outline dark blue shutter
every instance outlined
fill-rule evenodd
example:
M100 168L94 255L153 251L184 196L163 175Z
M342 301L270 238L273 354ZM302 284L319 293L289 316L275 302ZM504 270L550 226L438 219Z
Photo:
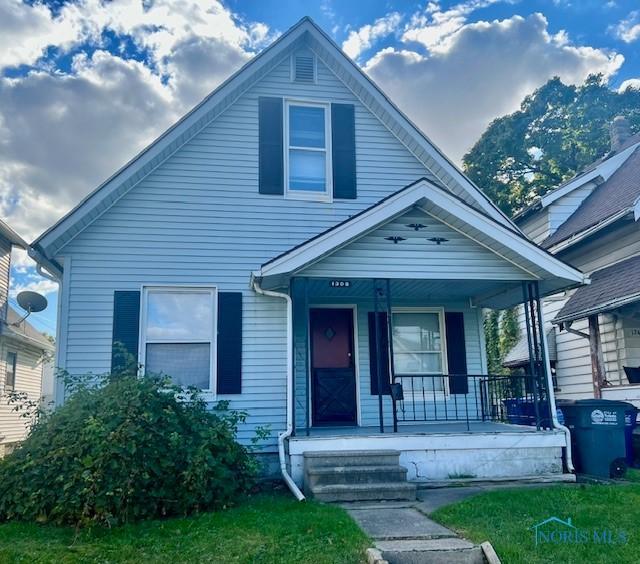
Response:
M333 197L341 199L353 199L357 198L356 176L355 125L354 106L350 104L331 104L332 153L333 179Z
M283 144L283 98L265 97L259 97L258 103L259 107L259 194L282 195L284 191L284 167Z
M219 292L218 297L217 374L217 394L241 394L242 340L242 292Z
M112 338L112 352L111 369L112 373L123 371L132 362L137 364L138 360L140 301L140 291L114 291L114 300Z
M380 374L382 385L382 394L386 395L390 394L389 353L388 331L387 324L387 312L378 312L378 341L380 348L380 354L376 354L375 321L375 312L368 312L369 353L371 395L378 395L378 370L380 370ZM380 359L380 365L378 365L378 355Z
M447 354L448 371L450 375L463 375L465 376L449 377L449 383L450 393L455 394L468 394L468 387L466 349L464 327L464 316L462 312L445 312L445 323Z

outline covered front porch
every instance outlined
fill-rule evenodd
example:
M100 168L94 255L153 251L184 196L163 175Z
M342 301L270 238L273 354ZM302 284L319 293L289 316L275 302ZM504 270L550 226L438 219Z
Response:
M290 293L293 303L293 356L294 372L293 436L327 436L333 432L342 436L375 429L376 433L407 433L424 424L456 424L451 430L473 432L481 424L523 425L528 429L540 430L552 428L547 375L545 370L544 347L539 336L539 299L536 282L509 282L506 286L519 288L530 313L528 335L534 360L526 373L515 376L487 374L482 307L474 305L475 298L505 285L505 281L450 280L346 279L311 278L296 276L291 279Z
M562 472L561 452L568 442L564 430L558 430L540 303L541 296L583 283L583 275L539 249L517 232L477 212L441 188L423 180L265 264L253 276L263 290L287 293L291 301L291 368L288 445L289 463L294 479L300 483L304 455L348 451L397 451L413 481L459 474L490 476ZM525 374L512 376L488 374L482 308L505 308L524 303L527 314L527 340L531 362Z

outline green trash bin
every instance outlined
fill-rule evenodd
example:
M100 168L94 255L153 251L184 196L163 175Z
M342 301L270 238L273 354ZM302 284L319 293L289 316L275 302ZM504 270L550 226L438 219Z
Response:
M622 477L626 471L625 413L634 407L630 404L620 401L595 399L585 400L557 400L557 407L562 411L566 426L570 429L571 433L573 460L577 472L605 478L613 478Z

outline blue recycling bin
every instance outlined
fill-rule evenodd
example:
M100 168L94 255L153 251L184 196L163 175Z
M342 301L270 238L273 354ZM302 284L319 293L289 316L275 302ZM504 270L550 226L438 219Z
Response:
M634 466L633 432L637 425L637 415L638 409L634 407L625 412L625 436L626 458L627 464L630 468Z

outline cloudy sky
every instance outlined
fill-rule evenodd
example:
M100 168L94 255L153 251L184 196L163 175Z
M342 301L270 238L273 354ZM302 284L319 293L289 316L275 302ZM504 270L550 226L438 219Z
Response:
M327 30L342 47L441 148L458 163L493 118L515 110L524 96L556 74L569 83L580 83L590 73L604 73L613 89L640 84L640 7L637 0L482 0L427 2L396 0L346 2L335 0L77 0L0 0L0 216L30 242L52 223L246 61L306 14ZM25 287L45 293L52 303L46 312L31 318L41 329L53 334L55 323L56 285L37 276L25 254L14 254L14 294Z

